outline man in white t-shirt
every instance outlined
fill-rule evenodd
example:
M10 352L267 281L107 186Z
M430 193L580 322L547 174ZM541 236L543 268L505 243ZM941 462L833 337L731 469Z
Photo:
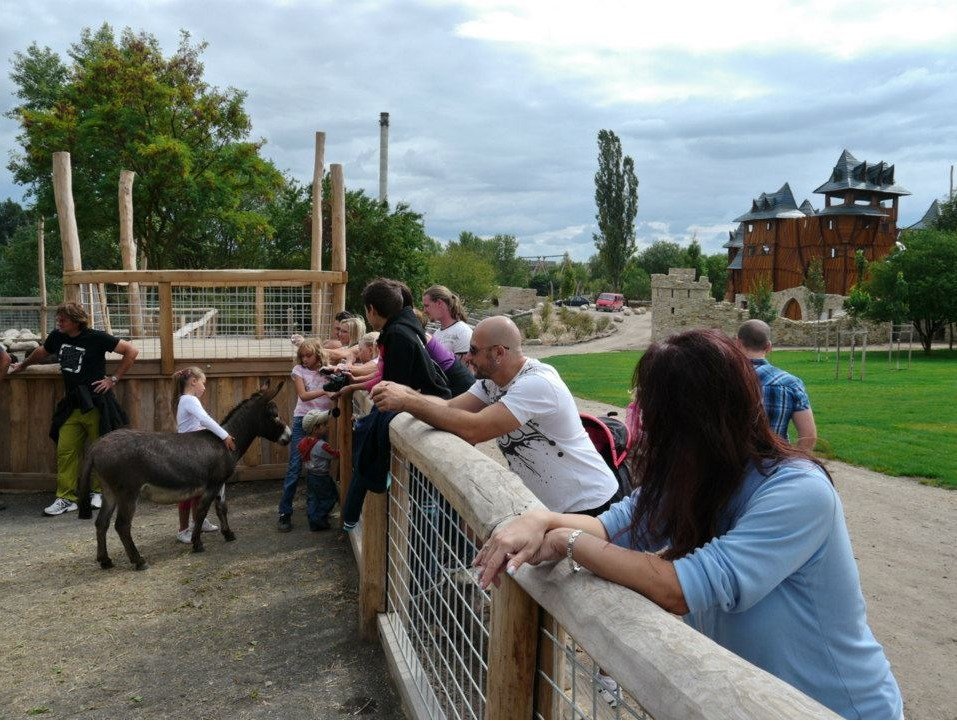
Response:
M424 396L405 386L390 382L379 383L372 391L372 399L381 410L405 411L439 429L451 432L474 444L495 438L510 467L550 511L596 514L604 510L616 496L618 485L614 476L591 442L581 422L574 399L556 371L550 366L524 356L521 346L521 333L510 318L495 316L479 322L473 333L467 359L475 369L477 381L469 390L450 400Z

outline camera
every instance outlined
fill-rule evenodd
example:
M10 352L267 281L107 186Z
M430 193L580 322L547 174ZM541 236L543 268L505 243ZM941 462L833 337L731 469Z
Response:
M328 379L323 386L323 390L330 393L338 392L350 383L350 377L345 372L337 372L328 375Z

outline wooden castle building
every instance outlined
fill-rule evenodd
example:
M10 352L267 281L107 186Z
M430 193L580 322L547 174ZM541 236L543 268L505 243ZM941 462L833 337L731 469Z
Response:
M821 257L826 293L845 295L856 281L855 253L861 250L868 261L884 258L894 246L898 236L898 198L911 193L894 182L894 166L881 162L874 164L858 161L848 150L844 150L827 181L813 192L825 195L825 207L816 211L806 199L799 207L787 182L775 193L763 193L753 200L751 210L734 220L738 225L726 244L729 260L726 299L733 302L737 296L751 292L762 279L767 279L774 292L803 286L811 261ZM799 303L788 303L782 315L800 320Z

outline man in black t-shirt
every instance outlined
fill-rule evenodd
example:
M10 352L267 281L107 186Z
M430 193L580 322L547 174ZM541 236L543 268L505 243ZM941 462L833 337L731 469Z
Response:
M57 443L57 496L54 502L44 510L44 515L55 516L77 509L76 488L84 446L106 432L126 424L126 418L113 393L113 388L134 363L139 350L130 343L102 331L88 328L89 318L84 308L76 302L66 302L57 307L57 329L50 333L43 344L21 363L12 366L10 373L16 373L53 355L57 356L65 386L66 394L54 411L51 435ZM123 356L115 375L106 376L105 356L110 351ZM98 481L94 475L91 505L98 509L102 503Z

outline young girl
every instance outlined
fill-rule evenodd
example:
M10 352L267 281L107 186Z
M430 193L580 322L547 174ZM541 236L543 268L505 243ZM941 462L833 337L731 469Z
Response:
M194 366L179 370L173 375L178 397L176 416L178 433L184 433L204 430L209 430L219 437L230 451L236 451L235 439L213 419L205 410L200 401L205 391L206 377L200 368ZM195 511L199 497L179 503L179 528L176 539L184 543L190 543L195 519ZM202 531L206 532L219 530L217 526L204 518ZM224 494L225 486L219 493Z
M289 447L289 460L278 510L279 516L277 528L281 532L287 532L291 530L292 505L302 465L302 458L298 450L298 445L303 436L302 422L305 415L312 410L329 410L332 405L329 395L322 389L326 379L318 372L327 361L326 353L318 340L310 339L302 342L297 349L297 363L291 372L298 399L293 415L292 437Z

